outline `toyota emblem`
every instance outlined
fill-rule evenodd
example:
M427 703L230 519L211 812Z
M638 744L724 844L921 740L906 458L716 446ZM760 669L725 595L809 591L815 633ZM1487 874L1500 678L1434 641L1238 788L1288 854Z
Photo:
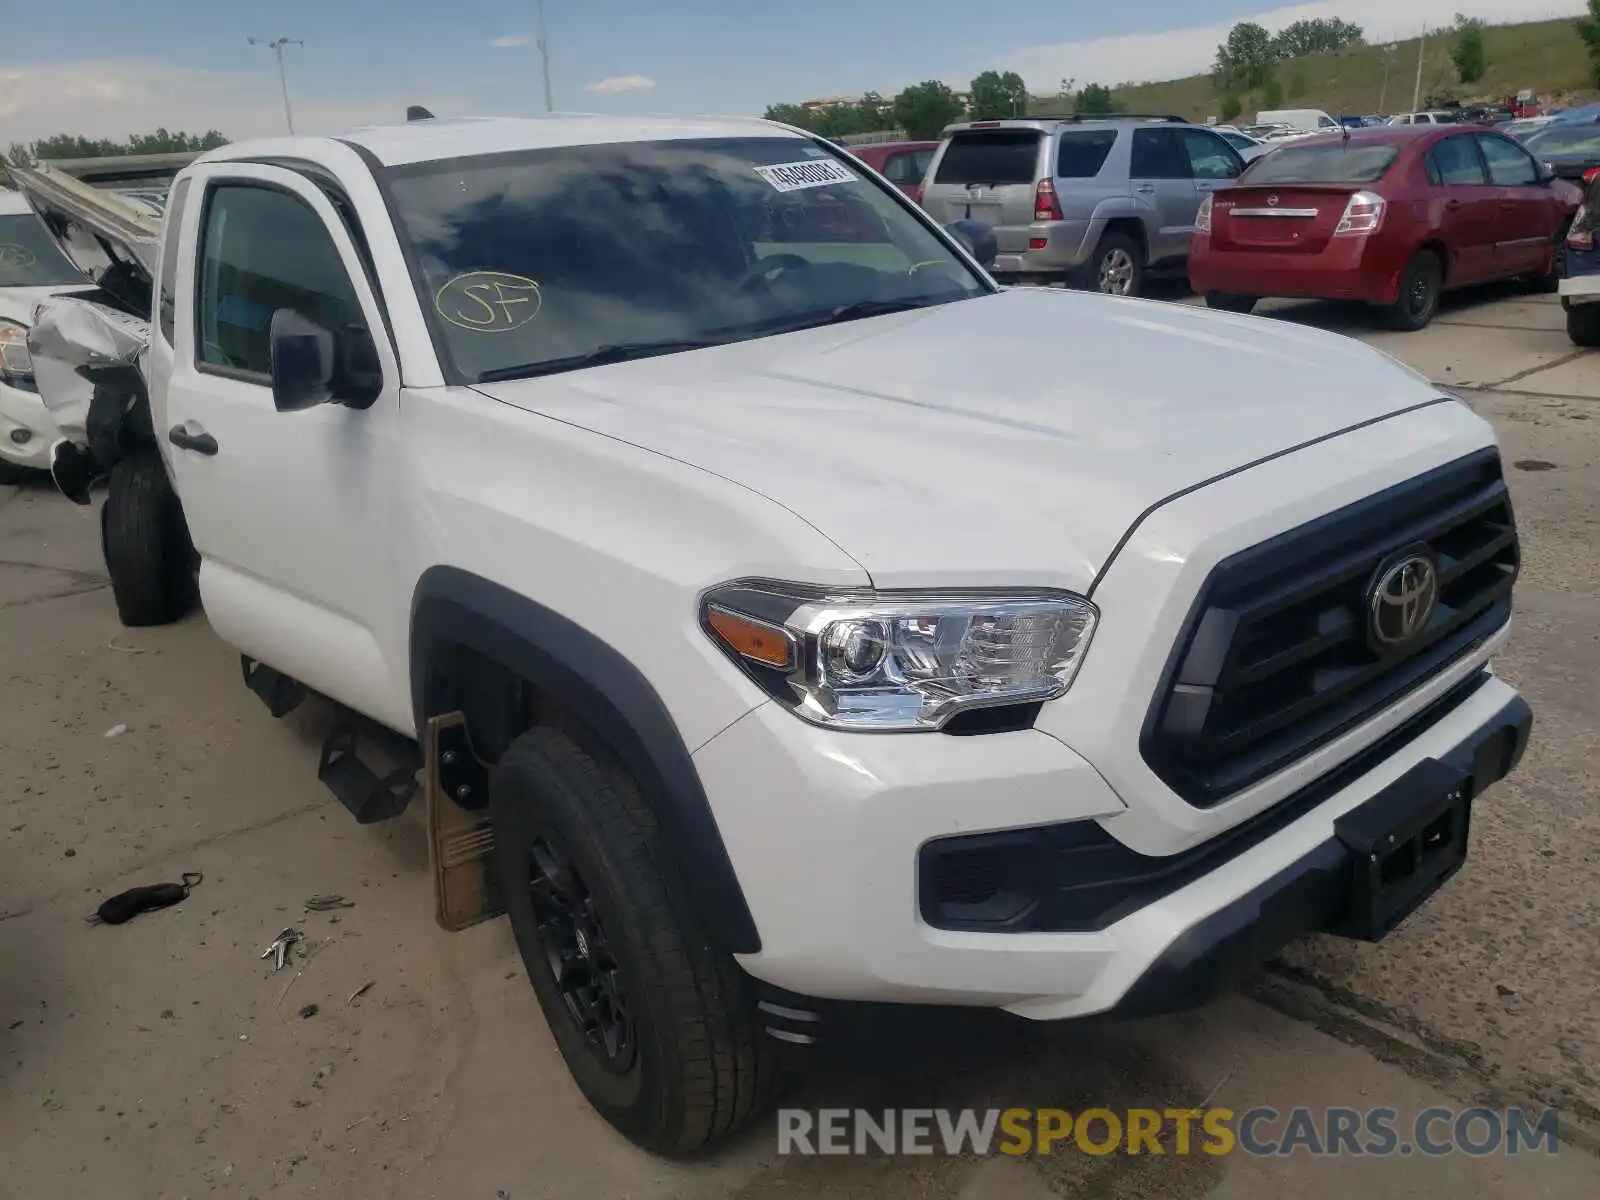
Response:
M1439 579L1436 562L1424 546L1404 551L1380 568L1368 593L1368 622L1371 639L1377 648L1390 651L1402 648L1416 638L1426 628L1439 599Z
M1279 196L1275 194L1269 194L1265 202L1270 206L1277 206L1279 203Z

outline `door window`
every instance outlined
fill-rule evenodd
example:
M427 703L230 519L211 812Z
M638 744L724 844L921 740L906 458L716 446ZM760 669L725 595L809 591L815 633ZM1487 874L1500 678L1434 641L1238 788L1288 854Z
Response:
M1145 180L1162 179L1191 179L1191 170L1188 157L1174 130L1166 128L1140 128L1133 131L1130 174L1132 178Z
M1477 139L1487 162L1491 181L1497 186L1530 186L1538 183L1538 173L1533 159L1522 149L1504 138L1480 135Z
M1237 177L1242 169L1242 161L1234 150L1219 137L1197 129L1187 129L1180 132L1193 178L1211 180L1231 179Z
M265 380L270 373L270 322L275 310L288 307L332 331L365 325L365 317L340 256L320 217L299 198L274 188L251 184L221 184L211 189L205 213L200 254L197 306L197 363L255 375Z
M920 181L920 174L913 175L913 159L911 153L901 152L889 155L886 159L881 173L890 181L897 184L914 183Z
M175 278L182 219L191 180L183 179L174 187L167 204L164 236L159 267L160 279L158 313L158 323L162 338L169 344L173 344L175 332Z
M1430 180L1436 184L1447 186L1484 186L1487 182L1484 165L1472 138L1467 136L1453 136L1438 143L1428 152L1426 161Z

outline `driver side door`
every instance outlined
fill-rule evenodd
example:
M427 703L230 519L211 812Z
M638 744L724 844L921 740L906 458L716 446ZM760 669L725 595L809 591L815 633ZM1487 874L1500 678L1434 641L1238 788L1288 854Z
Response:
M177 258L170 354L157 433L202 561L200 585L207 617L224 641L356 709L404 731L411 723L406 663L386 661L381 646L394 646L391 541L402 513L396 455L399 379L396 357L375 294L344 220L318 185L286 167L220 162L196 170L180 217L185 227ZM370 333L384 381L378 398L363 411L332 403L294 412L276 411L271 384L271 320L278 309L291 309L334 331Z

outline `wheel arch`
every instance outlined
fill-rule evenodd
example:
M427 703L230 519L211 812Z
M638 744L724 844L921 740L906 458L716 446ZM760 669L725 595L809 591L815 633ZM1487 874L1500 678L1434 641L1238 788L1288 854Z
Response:
M417 729L452 706L447 670L452 654L461 649L472 651L531 685L542 702L558 707L603 741L633 776L655 813L706 931L720 948L730 953L757 953L760 938L689 751L659 694L637 667L607 643L560 614L487 579L457 568L440 566L425 571L414 590L411 612L410 667L413 706Z

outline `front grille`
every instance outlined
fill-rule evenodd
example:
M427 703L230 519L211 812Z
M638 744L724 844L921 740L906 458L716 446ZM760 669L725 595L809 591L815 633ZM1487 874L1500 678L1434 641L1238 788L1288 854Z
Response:
M1191 804L1206 807L1273 773L1377 713L1478 645L1508 620L1520 555L1512 509L1496 451L1473 454L1223 560L1207 579L1152 706L1141 740L1143 756L1160 777ZM1381 568L1413 550L1432 556L1438 570L1438 603L1424 627L1403 646L1383 648L1369 633L1369 598Z

